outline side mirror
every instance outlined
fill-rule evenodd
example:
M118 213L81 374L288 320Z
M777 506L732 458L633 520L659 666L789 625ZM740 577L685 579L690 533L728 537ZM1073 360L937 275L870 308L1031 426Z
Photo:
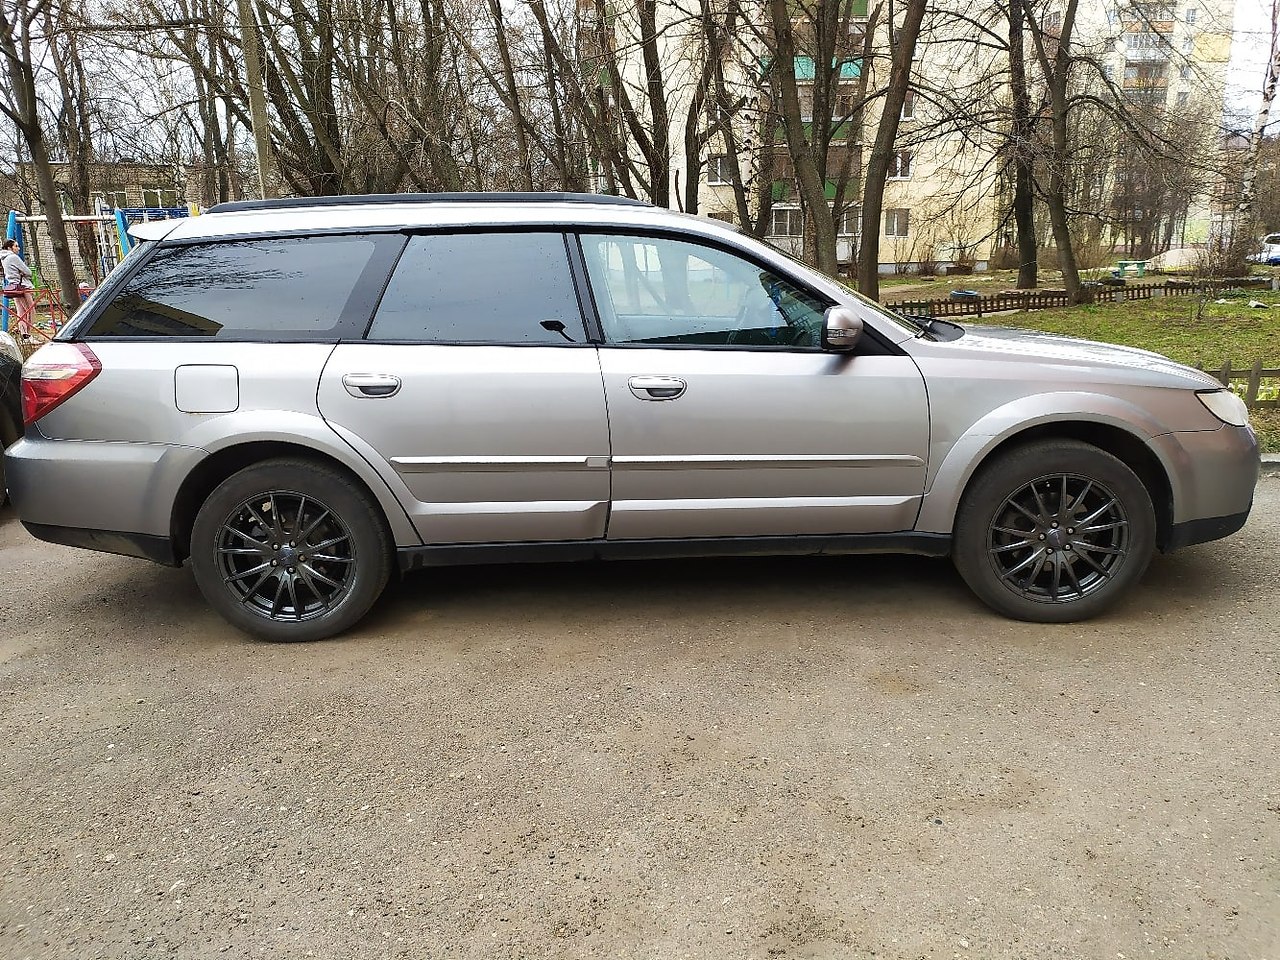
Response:
M864 327L861 317L847 306L836 305L827 309L824 318L821 347L825 350L836 352L847 352L854 349L862 336Z

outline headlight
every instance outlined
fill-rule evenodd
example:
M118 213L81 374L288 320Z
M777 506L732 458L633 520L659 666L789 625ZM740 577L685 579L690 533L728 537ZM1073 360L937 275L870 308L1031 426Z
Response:
M1206 408L1218 419L1227 424L1235 426L1248 426L1248 410L1243 400L1233 392L1226 389L1218 390L1197 392L1197 397Z

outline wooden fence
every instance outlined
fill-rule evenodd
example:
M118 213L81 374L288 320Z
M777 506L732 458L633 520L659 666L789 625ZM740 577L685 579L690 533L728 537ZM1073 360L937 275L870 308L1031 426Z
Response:
M1225 386L1230 387L1233 381L1244 381L1245 387L1242 398L1250 409L1280 409L1280 399L1258 399L1263 380L1280 381L1280 368L1264 368L1261 360L1255 362L1251 368L1236 370L1229 361L1219 370L1206 371Z
M885 301L886 306L906 313L937 317L981 316L985 313L1034 310L1071 306L1066 290L1047 290L1006 291L992 295L941 299ZM1232 289L1242 290L1256 288L1256 284L1237 279L1228 281L1188 281L1172 280L1158 283L1090 286L1085 289L1086 303L1116 303L1150 299L1154 297L1200 295ZM1259 278L1259 283L1269 283L1269 278Z

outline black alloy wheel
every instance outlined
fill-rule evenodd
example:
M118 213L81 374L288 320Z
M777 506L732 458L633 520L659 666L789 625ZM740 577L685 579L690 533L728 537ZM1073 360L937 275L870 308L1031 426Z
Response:
M248 633L268 640L299 641L319 639L342 632L363 617L380 595L390 575L394 546L379 506L355 477L322 462L279 458L250 466L229 477L210 494L196 515L191 538L191 562L196 581L209 603L228 621Z
M242 502L222 526L216 551L224 581L249 610L274 621L302 621L325 615L335 608L346 595L355 572L357 558L353 539L340 517L318 499L292 490L271 491Z
M1155 550L1156 524L1151 495L1141 480L1124 462L1095 446L1075 440L1036 441L998 454L980 468L960 500L953 541L953 561L968 585L988 605L1009 617L1036 622L1072 622L1095 616L1124 594L1143 575Z
M1122 502L1100 481L1073 474L1063 473L1038 478L1017 489L998 510L988 528L987 553L999 577L1026 598L1046 603L1069 603L1103 587L1128 556L1129 524Z

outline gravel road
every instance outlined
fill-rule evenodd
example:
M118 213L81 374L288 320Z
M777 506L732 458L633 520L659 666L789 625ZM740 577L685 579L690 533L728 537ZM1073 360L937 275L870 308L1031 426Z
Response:
M946 562L908 557L475 568L415 575L392 589L370 620L348 637L305 646L264 645L234 633L205 608L188 572L37 543L0 511L0 715L5 743L0 776L0 958L306 957L949 958L1280 958L1280 476L1262 480L1252 522L1235 538L1156 559L1141 588L1113 614L1091 624L1051 627L1006 622L978 607Z

